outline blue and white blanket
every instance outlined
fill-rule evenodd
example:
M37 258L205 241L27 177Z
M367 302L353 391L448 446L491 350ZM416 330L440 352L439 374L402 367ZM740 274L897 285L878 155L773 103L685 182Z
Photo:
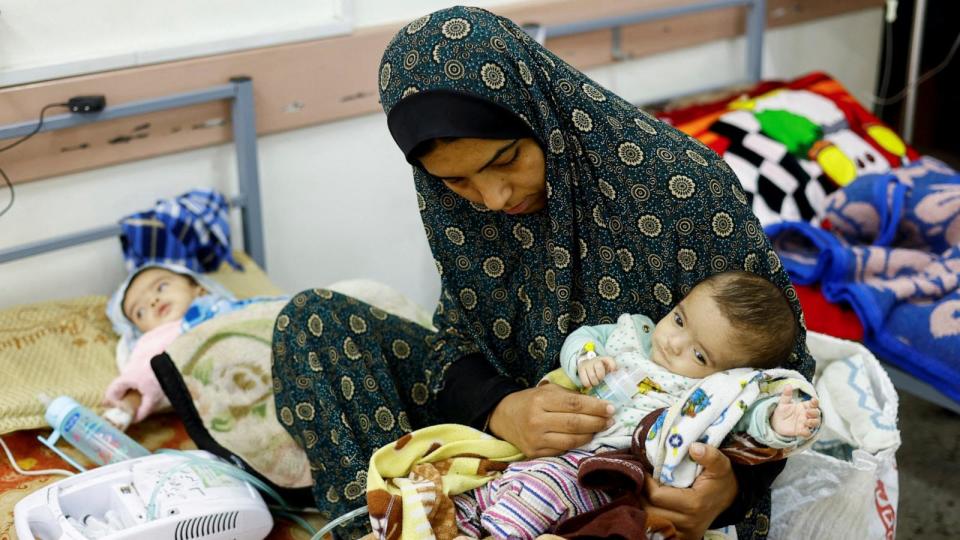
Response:
M172 199L158 199L154 208L125 217L120 221L122 250L129 270L151 263L177 264L198 272L216 271L224 260L236 269L241 268L232 257L228 216L229 204L222 194L212 189L195 189Z
M802 286L820 281L824 296L832 302L845 301L853 307L864 327L864 343L879 356L933 386L951 399L960 402L960 269L960 174L935 159L925 157L911 165L882 174L864 176L828 197L823 229L801 222L785 222L765 228L792 279Z

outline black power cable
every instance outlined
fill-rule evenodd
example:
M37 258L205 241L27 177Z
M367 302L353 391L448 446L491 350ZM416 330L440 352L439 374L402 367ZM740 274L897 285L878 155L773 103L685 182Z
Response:
M10 194L10 199L7 205L3 209L0 213L1 218L12 206L14 202L15 196L15 192L11 181L3 170L4 169L0 168L0 175L2 175L8 187Z
M39 116L39 122L32 132L11 143L4 147L0 148L0 153L8 150L22 143L32 137L42 129L45 114L48 109L55 107L67 107L69 103L55 103L44 106L41 110ZM8 203L0 213L0 217L7 213L12 206L15 198L14 188L12 182L1 167L0 172L10 192L10 199Z

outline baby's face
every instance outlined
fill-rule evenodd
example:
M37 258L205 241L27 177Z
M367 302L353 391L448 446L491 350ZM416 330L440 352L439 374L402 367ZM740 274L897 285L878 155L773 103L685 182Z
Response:
M143 332L147 332L165 323L181 319L195 298L203 294L204 289L187 277L162 268L150 268L137 275L128 287L123 303L123 313Z
M737 347L737 334L719 309L711 294L710 285L702 284L695 287L685 298L657 323L652 336L652 361L673 373L692 378L703 378L714 373L740 366L743 361Z

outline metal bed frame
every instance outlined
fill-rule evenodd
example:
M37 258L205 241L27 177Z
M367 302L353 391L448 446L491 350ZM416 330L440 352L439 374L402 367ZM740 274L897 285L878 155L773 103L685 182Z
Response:
M238 177L238 195L231 199L231 206L239 207L241 212L244 249L261 268L266 268L262 213L259 180L253 85L250 77L234 77L226 84L159 98L106 107L102 112L93 114L62 114L45 120L39 132L52 131L110 120L226 99L231 100L231 118L233 138L236 153ZM122 232L118 223L64 235L0 250L0 264L27 257L116 236ZM23 136L36 129L36 121L0 125L0 140Z
M621 28L630 25L660 20L731 7L746 7L746 82L755 83L760 81L762 72L762 59L763 37L766 24L766 0L709 0L699 3L636 13L558 25L546 26L535 24L524 25L524 29L542 45L547 38L553 38L600 30L611 29L613 58L621 60L626 58L622 51ZM683 95L689 95L721 89L725 86L709 86L688 92ZM673 98L684 97L680 95Z

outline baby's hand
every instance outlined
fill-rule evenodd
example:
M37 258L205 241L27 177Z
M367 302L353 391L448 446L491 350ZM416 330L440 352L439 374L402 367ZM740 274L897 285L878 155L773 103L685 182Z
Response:
M617 369L617 364L613 358L604 356L602 357L598 356L583 361L579 363L577 373L581 384L586 388L590 388L599 384L607 374Z
M814 431L821 423L821 412L818 405L818 400L814 398L806 401L793 403L793 388L788 384L783 390L778 404L771 417L771 425L778 434L785 437L810 437Z

